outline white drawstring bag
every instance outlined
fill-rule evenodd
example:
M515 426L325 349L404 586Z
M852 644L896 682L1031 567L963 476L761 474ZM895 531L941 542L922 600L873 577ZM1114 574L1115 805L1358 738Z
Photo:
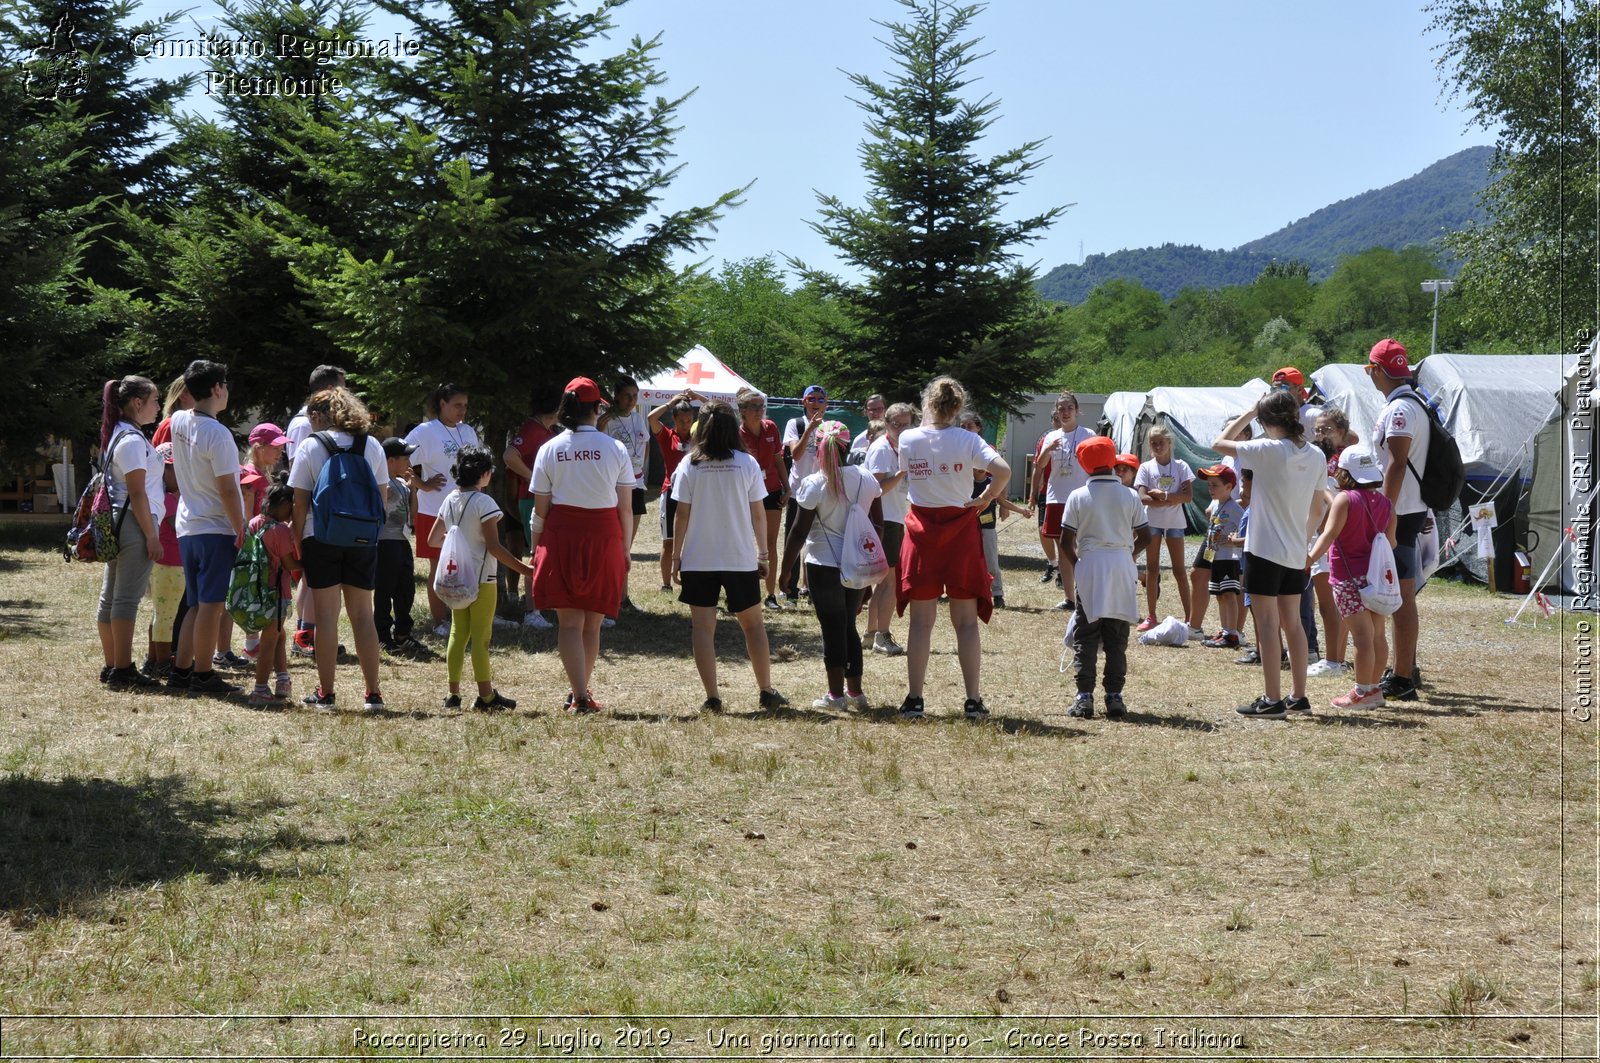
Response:
M863 589L876 586L889 567L881 541L866 512L859 503L861 485L858 480L857 497L851 504L844 523L844 535L840 551L840 579L843 586L852 589Z
M467 609L476 599L480 591L479 567L471 558L458 513L447 532L441 547L433 588L438 597L452 610Z
M1168 616L1160 623L1139 635L1138 640L1140 644L1150 645L1185 646L1191 634L1187 621L1180 617Z
M1380 616L1391 616L1400 606L1402 601L1394 554L1386 535L1381 532L1373 538L1367 575L1359 593L1364 608Z

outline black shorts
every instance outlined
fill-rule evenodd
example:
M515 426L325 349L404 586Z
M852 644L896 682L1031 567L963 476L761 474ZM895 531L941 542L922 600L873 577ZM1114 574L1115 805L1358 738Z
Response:
M1193 569L1204 570L1208 570L1212 569L1213 563L1213 555L1203 542L1198 549L1194 558L1190 566Z
M1036 509L1036 524L1042 529L1045 522L1045 513L1047 505L1047 492L1041 491L1034 500Z
M670 494L665 492L661 495L660 518L660 531L661 537L664 541L672 539L674 535L673 526L678 503Z
M1394 551L1397 577L1402 580L1415 580L1420 573L1420 558L1417 544L1421 531L1429 516L1427 511L1399 516L1396 519L1396 540Z
M905 527L903 523L884 520L882 527L881 538L886 560L891 569L898 566L900 555L905 533Z
M1213 595L1230 594L1240 594L1242 589L1242 581L1241 562L1236 559L1218 559L1207 561L1211 573L1208 584L1209 593Z
M307 538L302 541L301 558L307 583L314 591L342 586L369 591L375 588L378 551L376 546L336 546L320 543L314 538Z
M735 572L733 571L681 571L681 587L679 601L692 607L716 607L725 588L727 596L728 611L735 614L760 604L762 597L762 586L759 571Z
M776 490L767 494L763 501L764 509L770 512L775 512L783 509L783 492L780 490Z
M1298 597L1303 594L1309 585L1306 569L1302 568L1289 568L1252 554L1246 553L1244 588L1252 597L1261 596L1267 597L1291 595Z
M633 513L636 518L645 515L647 508L647 493L645 489L635 487L632 493L632 501Z

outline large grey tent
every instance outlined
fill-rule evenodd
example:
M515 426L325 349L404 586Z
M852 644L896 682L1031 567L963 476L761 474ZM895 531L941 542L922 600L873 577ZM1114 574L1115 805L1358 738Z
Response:
M1555 398L1555 408L1539 430L1534 446L1531 486L1528 493L1527 540L1535 580L1549 569L1541 589L1578 598L1571 606L1588 611L1597 611L1594 571L1597 543L1595 518L1597 461L1600 457L1595 429L1595 372L1600 343L1597 339L1568 371Z

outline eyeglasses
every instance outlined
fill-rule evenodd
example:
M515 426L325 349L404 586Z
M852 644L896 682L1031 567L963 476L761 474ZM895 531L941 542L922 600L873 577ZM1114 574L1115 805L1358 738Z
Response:
M904 430L910 427L912 423L909 419L904 421L892 421L888 423L888 426L897 430Z

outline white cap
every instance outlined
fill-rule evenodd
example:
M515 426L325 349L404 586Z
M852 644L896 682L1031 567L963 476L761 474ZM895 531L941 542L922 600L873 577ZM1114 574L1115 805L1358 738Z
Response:
M1339 456L1337 465L1357 482L1368 483L1380 482L1383 478L1383 473L1373 453L1366 449L1353 446L1346 448Z

